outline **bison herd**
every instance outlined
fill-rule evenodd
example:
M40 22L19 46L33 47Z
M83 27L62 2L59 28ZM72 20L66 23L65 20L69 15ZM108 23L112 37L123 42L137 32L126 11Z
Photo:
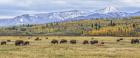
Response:
M69 41L64 39L60 40L55 40L55 39L50 42L53 44L60 44L58 43L62 44L67 43L73 44L77 44L79 42L76 40L69 40ZM100 42L98 40L94 40L88 41L89 40L85 40L81 43L84 44L98 44ZM101 42L101 44L104 44L104 42Z
M139 40L140 39L132 39L131 42L131 44L136 44L140 43Z
M64 44L68 43L73 44L77 44L78 42L78 40L68 40L64 39L58 40L54 39L49 42L52 44ZM82 44L86 45L84 44L105 44L105 42L101 41L100 42L97 40L92 39L90 40L84 40L83 39ZM28 41L19 40L15 40L14 43L15 46L23 46L30 45L30 42ZM139 39L131 39L130 43L132 44L136 44L140 43ZM7 41L1 41L1 43L0 41L1 45L6 45L8 41L9 42L13 42L10 40L5 40ZM38 37L37 37L33 40L38 41L40 41L43 40ZM125 40L122 38L118 39L115 41L118 42ZM45 38L47 41L48 38L49 37ZM30 39L32 38L27 38Z
M15 42L16 47L17 46L22 46L29 45L31 43L29 41L17 40ZM9 42L11 42L11 40L6 40L8 41L1 41L1 45L5 45Z

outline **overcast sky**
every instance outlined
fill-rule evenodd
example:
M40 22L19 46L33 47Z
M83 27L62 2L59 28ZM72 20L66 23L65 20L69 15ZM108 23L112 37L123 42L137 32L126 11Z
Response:
M52 12L57 11L72 10L89 10L93 11L95 10L104 8L108 6L113 6L118 8L119 10L124 11L132 12L133 11L140 11L140 0L0 0L0 18L11 17L23 14L30 13L28 14L43 12Z

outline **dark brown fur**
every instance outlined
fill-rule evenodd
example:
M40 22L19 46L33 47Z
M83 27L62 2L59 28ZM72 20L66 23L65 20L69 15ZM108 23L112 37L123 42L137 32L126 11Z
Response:
M75 40L70 40L71 45L72 44L76 44L78 42Z
M90 44L97 44L98 42L98 40L92 40L91 39Z
M84 40L83 43L84 44L89 44L88 40Z
M67 40L63 39L60 41L60 45L62 43L67 43Z
M54 44L58 44L58 40L52 40L51 43Z
M2 45L6 45L6 41L2 41L1 44Z

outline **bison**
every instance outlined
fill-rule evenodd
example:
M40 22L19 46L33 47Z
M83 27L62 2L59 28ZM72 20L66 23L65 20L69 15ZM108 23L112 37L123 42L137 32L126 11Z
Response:
M2 45L6 45L6 41L2 41L1 44Z
M123 38L120 38L120 40L123 40Z
M60 45L62 43L67 43L67 40L63 39L60 41Z
M101 42L101 44L104 44L104 42Z
M11 40L7 40L7 42L11 42Z
M119 42L122 40L118 39L115 41Z
M71 45L72 44L76 44L77 41L75 40L70 40Z
M38 36L35 40L37 41L41 40L41 38L40 40Z
M84 40L83 43L84 44L89 44L88 40Z
M52 40L51 43L54 44L58 44L58 40Z
M31 43L28 41L26 41L25 40L24 45L29 45Z
M118 39L115 41L119 42L124 39L122 38Z
M90 44L97 44L98 42L98 40L92 40L91 39Z
M16 46L23 46L24 45L24 41L22 40L16 40L15 43Z

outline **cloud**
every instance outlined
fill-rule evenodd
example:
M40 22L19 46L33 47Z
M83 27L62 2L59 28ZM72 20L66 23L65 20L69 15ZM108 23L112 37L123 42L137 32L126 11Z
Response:
M123 5L125 6L123 7L140 7L140 0L117 0L121 3L120 6Z
M140 3L140 0L120 0L120 2L130 3L134 4L132 3Z
M81 8L79 9L84 8L82 9L89 8L101 8L106 6L111 5L119 7L130 7L128 6L135 7L140 7L140 0L134 0L136 1L132 0L3 0L1 1L0 2L0 8L7 8L25 10L45 10L60 9L75 8Z
M19 6L17 7L23 7L28 6L34 1L28 0L1 0L0 2L0 6L17 6L15 7Z

